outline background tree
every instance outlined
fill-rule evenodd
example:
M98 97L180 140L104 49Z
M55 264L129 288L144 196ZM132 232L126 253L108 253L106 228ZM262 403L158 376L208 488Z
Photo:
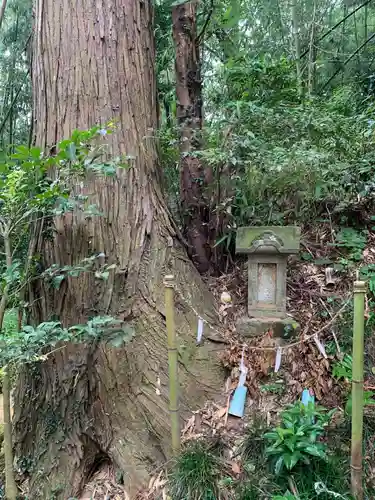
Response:
M177 112L180 140L180 182L181 204L185 231L189 245L189 253L198 270L202 272L208 271L210 267L211 248L210 235L210 207L209 186L212 186L212 169L208 166L204 166L196 154L202 147L202 132L203 118L200 43L197 28L197 1L175 5L172 12L173 28L173 35L175 47L175 61Z

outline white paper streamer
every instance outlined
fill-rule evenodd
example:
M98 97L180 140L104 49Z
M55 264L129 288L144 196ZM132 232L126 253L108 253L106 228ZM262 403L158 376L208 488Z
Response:
M200 343L202 339L203 333L203 328L204 326L203 319L199 317L198 320L197 338L197 343Z
M276 353L275 364L274 372L277 373L279 370L281 365L282 351L282 350L279 346Z
M313 338L318 349L324 358L327 359L328 357L325 350L324 346L320 341L317 335L316 334Z
M246 348L245 343L243 346L241 358L239 369L240 369L240 372L242 372L246 370L247 370L244 364L244 358L245 346Z
M245 383L248 370L244 363L244 356L246 345L244 344L243 346L240 364L239 368L240 372L238 387L240 387L244 385Z

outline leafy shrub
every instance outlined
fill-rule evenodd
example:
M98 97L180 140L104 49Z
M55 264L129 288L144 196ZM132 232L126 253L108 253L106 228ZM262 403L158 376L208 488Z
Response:
M345 354L342 360L340 360L333 365L332 374L333 376L339 380L342 378L347 380L350 381L352 380L352 356Z
M358 231L350 227L341 228L336 237L335 246L339 248L344 248L347 252L349 261L360 261L362 258L362 253L366 245L367 237L364 231ZM343 262L347 264L347 261Z
M327 412L324 408L318 407L311 403L307 406L299 402L281 412L281 425L264 434L264 438L268 440L271 444L266 449L266 455L271 459L274 464L274 469L276 474L280 474L283 469L291 470L299 463L310 464L310 457L317 457L323 460L327 460L327 445L319 440L323 435L325 431L325 427L329 422L334 411Z

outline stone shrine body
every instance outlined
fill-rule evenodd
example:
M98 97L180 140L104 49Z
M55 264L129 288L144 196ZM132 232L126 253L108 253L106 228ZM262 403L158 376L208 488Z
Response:
M300 238L300 228L296 226L279 226L255 227L240 227L237 232L236 239L236 253L248 254L248 302L247 315L239 319L236 326L238 333L244 336L257 336L271 329L275 336L286 338L298 334L299 326L293 318L287 315L286 306L286 277L288 256L299 252Z

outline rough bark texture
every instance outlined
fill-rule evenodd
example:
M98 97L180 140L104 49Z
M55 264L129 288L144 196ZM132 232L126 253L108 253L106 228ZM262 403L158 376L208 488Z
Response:
M104 252L107 261L117 266L104 286L90 274L71 279L58 291L37 286L30 300L33 305L32 316L35 322L57 317L66 325L82 322L97 314L112 314L135 328L134 340L124 348L114 349L104 343L95 347L71 345L58 352L45 363L34 366L19 377L14 419L17 455L31 476L31 498L68 498L78 495L98 456L106 454L123 473L125 484L132 499L137 488L148 480L148 472L168 455L170 443L168 404L167 353L162 279L165 274L174 274L178 285L177 297L185 296L203 316L215 318L211 296L206 293L199 276L179 243L159 189L156 152L153 137L157 118L151 0L61 0L58 4L53 0L36 0L33 69L34 122L35 143L51 148L59 138L68 136L74 128L85 128L117 117L120 130L109 139L113 154L125 153L134 157L129 169L120 170L116 180L91 179L82 189L90 195L90 203L97 203L105 215L86 222L77 214L57 219L54 240L43 242L41 250L45 267L54 263L71 265L97 252ZM195 408L215 394L222 381L214 344L208 342L202 347L195 347L196 316L185 300L178 298L177 309L182 413Z
M184 224L189 245L189 252L198 269L203 273L210 268L210 205L208 199L208 187L212 181L211 169L204 167L199 159L194 153L201 148L202 116L202 90L199 53L199 47L196 30L196 17L197 1L193 1L175 6L172 11L173 27L173 35L176 53L175 62L177 105L177 117L181 135L180 146L181 155L180 164L180 182L181 202L184 218Z

